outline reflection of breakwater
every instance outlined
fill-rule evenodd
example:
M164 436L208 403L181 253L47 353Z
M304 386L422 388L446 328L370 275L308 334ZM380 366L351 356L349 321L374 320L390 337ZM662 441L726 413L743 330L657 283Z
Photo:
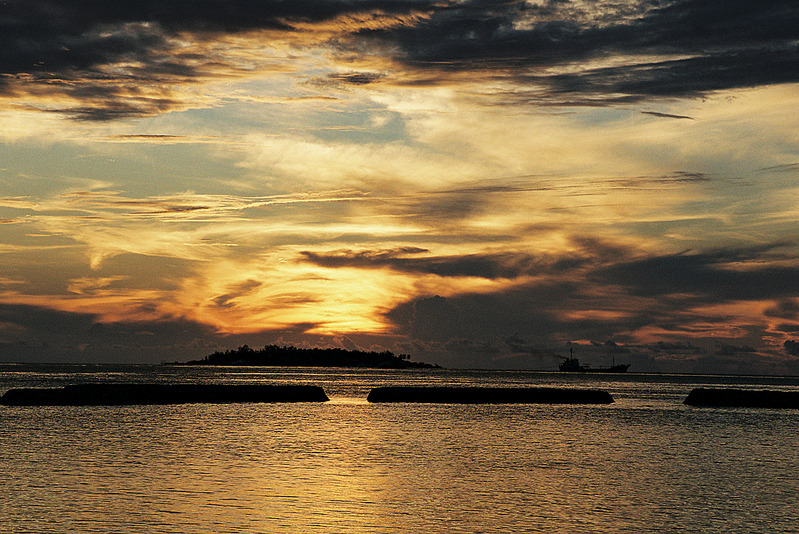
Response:
M490 404L521 404L532 403L559 404L609 404L615 402L609 392L597 390L568 388L505 388L483 387L382 387L372 389L367 398L368 402L406 402L429 403Z
M685 405L708 407L741 407L764 408L799 408L799 392L760 390L749 390L706 388L697 388L692 390L684 401Z
M141 384L94 383L70 385L60 388L22 388L8 390L0 399L0 404L22 406L87 405L153 405L199 403L243 403L266 402L323 402L329 400L323 389L319 386L303 385L241 385L219 384Z

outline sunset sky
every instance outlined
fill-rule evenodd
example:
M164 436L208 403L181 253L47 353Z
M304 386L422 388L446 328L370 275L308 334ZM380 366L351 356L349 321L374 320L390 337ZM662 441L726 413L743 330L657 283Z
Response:
M627 361L633 371L799 374L799 1L651 0L638 1L258 0L8 1L0 2L0 361L153 362L200 357L216 350L271 343L393 351L445 366L550 369L569 351L595 365Z

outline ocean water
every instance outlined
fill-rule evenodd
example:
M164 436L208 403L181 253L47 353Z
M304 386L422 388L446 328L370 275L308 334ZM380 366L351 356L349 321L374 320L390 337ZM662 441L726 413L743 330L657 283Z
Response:
M799 532L799 410L690 408L681 403L693 386L799 390L799 378L660 375L577 375L541 372L237 368L225 370L193 367L0 365L0 394L11 387L51 387L91 381L313 384L323 386L332 400L328 403L69 407L0 407L0 532L306 532L357 533L560 532L567 533L678 532ZM372 386L407 385L451 385L592 387L611 391L617 402L601 406L370 404L364 400Z

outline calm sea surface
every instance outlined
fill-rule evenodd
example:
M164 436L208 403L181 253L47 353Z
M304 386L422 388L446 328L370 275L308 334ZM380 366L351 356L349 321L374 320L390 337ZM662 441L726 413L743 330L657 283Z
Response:
M535 372L477 371L383 371L264 368L219 369L147 366L0 365L0 394L13 387L49 387L92 381L310 384L323 386L332 400L328 403L78 407L0 407L0 532L381 532L561 532L566 533L679 532L799 532L799 410L689 408L681 404L690 390L698 386L799 390L799 378L650 375L577 375ZM617 403L603 406L367 404L364 398L373 386L402 384L589 387L610 390Z

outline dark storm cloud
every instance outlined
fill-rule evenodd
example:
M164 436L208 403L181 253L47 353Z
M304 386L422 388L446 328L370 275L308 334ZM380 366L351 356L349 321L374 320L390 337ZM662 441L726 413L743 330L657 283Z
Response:
M638 101L654 97L694 96L715 90L799 81L799 11L795 1L752 2L741 0L647 0L630 4L552 0L538 6L519 1L468 0L461 2L422 0L298 0L294 1L212 0L189 2L173 0L144 0L124 2L50 0L11 0L3 3L0 19L0 94L61 94L85 103L56 111L84 120L103 120L150 115L177 108L171 87L221 73L243 75L250 71L233 60L208 57L203 52L178 46L174 38L192 36L196 42L212 42L218 35L259 29L298 30L298 38L311 25L345 15L380 13L387 18L415 13L420 16L395 20L387 27L342 26L333 41L342 51L358 55L384 53L420 73L412 83L439 83L441 72L471 72L478 76L514 79L520 87L504 96L510 102L598 105ZM333 76L328 82L360 85L381 80L381 75L353 73Z
M119 362L156 363L164 361L184 361L201 358L218 350L230 349L246 344L256 347L277 342L299 342L306 331L319 326L312 323L298 323L286 329L231 335L220 334L212 327L186 319L177 318L152 321L101 323L95 315L54 310L33 306L0 304L0 362L92 362L113 363ZM330 342L320 337L318 345Z
M351 251L347 250L326 254L322 254L306 251L301 253L305 260L320 266L332 268L348 267L363 268L389 268L402 272L423 273L449 277L479 277L488 279L511 278L556 273L561 274L570 269L576 268L587 260L578 257L548 258L519 253L472 254L456 256L420 256L427 250L415 248L402 248L393 250L369 251Z
M429 6L430 2L407 0L308 0L284 1L236 0L201 0L189 2L178 0L142 0L127 2L52 0L10 0L3 3L0 27L0 71L6 74L29 72L61 72L73 69L86 69L125 58L148 57L152 51L166 47L164 35L179 32L237 32L263 28L290 28L291 22L320 22L340 15L366 13L378 10L388 13L407 13L417 8ZM185 63L166 61L147 66L147 70L158 69L191 75L192 71Z
M90 105L79 106L57 109L48 109L47 111L66 115L76 120L95 121L107 121L132 117L142 117L169 111L178 107L182 101L174 98L141 98L123 91L111 90L101 98L92 100Z
M741 346L728 344L721 344L718 346L717 355L730 356L743 353L744 354L751 354L758 352L753 347L745 346L746 345Z
M0 304L0 361L96 362L125 361L156 363L166 359L174 360L212 352L211 347L218 347L218 340L210 327L179 319L161 322L116 323L108 324L97 323L94 315L58 311L31 306Z
M172 0L143 0L128 2L49 0L11 0L3 3L0 13L0 93L10 97L19 94L61 94L86 103L75 108L48 110L67 114L79 119L105 121L119 118L151 115L175 108L179 104L172 99L170 85L197 81L220 72L236 73L241 67L202 56L201 52L180 48L172 40L179 35L191 34L201 40L213 40L216 35L260 29L291 29L293 23L311 23L329 20L340 15L354 15L378 11L388 14L404 14L429 5L426 1L403 0L310 0L284 1L232 0L202 0L191 2Z
M778 300L799 296L799 267L751 263L780 257L772 253L779 245L768 245L763 247L692 254L674 254L624 262L595 271L591 276L592 281L600 285L611 284L625 287L632 295L647 296L681 295L707 303L741 300Z
M556 75L530 77L529 81L549 86L549 90L546 94L547 99L568 98L577 94L575 103L581 103L580 99L596 102L619 103L640 101L647 97L678 97L700 95L711 91L799 81L799 44L780 50L738 50L692 58L654 62L646 64L607 68L588 69L582 72Z
M782 323L784 324L779 324L773 327L773 330L776 332L793 335L799 334L799 324L795 323Z
M799 319L799 304L792 300L786 299L778 302L774 307L767 309L764 313L766 316L779 318L789 320L795 320Z
M398 305L387 316L404 333L415 339L425 341L446 342L458 339L466 339L483 342L499 337L506 337L516 333L536 339L538 343L545 346L555 342L557 336L563 332L565 325L557 319L553 310L578 291L572 284L557 283L533 286L490 294L468 294L445 298L440 296L423 297Z
M675 354L694 355L701 354L702 350L701 348L689 342L668 342L660 341L656 343L646 345L645 347L652 352L662 354Z
M799 268L774 266L768 262L780 259L780 244L693 254L677 254L631 260L635 253L606 243L585 240L580 255L586 259L578 269L560 271L564 276L539 279L488 293L467 293L446 297L433 295L418 297L398 305L385 315L400 332L424 344L434 344L442 350L453 344L491 344L496 353L536 355L546 357L562 352L568 340L595 340L593 349L581 345L581 354L630 356L640 370L692 368L694 360L711 358L722 368L743 372L747 361L752 362L750 372L771 358L749 345L732 338L723 341L707 332L707 324L732 324L721 310L718 316L694 313L690 310L732 301L755 301L774 300L776 305L765 314L793 322L799 315L799 309L793 300L799 293ZM643 329L662 333L663 341L643 344L632 334ZM738 324L737 328L756 339L766 334L758 325ZM779 330L794 335L797 325L785 324ZM785 345L786 354L798 351L794 345ZM472 363L476 365L480 358L475 348ZM699 343L681 341L689 335Z
M799 81L799 10L795 1L753 2L742 0L702 0L648 1L619 5L608 2L574 2L553 0L538 6L520 2L494 2L486 0L471 0L439 9L430 18L412 26L363 33L399 46L402 52L398 59L414 66L455 71L482 70L540 87L539 91L520 98L552 103L589 103L628 102L653 97L698 95L713 90ZM576 67L585 61L615 59L614 66ZM556 69L568 66L568 72L559 73L544 69Z
M466 293L446 298L438 296L420 297L399 305L386 315L400 330L414 338L426 341L445 342L452 339L493 340L498 338L511 339L520 335L535 340L539 347L547 347L566 339L607 339L619 332L635 330L669 316L668 304L660 304L654 309L637 308L629 303L620 307L626 311L622 316L614 316L612 323L600 317L570 316L571 312L586 310L620 310L616 295L596 294L594 285L588 278L603 266L631 257L632 252L619 245L586 237L571 239L576 251L569 255L542 257L503 254L440 258L418 258L419 264L413 266L423 272L439 271L454 276L464 276L467 271L460 260L479 261L479 265L490 264L489 273L501 272L507 277L548 275L522 284L488 293ZM363 266L374 267L381 263L392 268L408 268L408 264L394 261L400 259L390 254L380 262L372 262L366 257L353 255ZM437 262L442 260L447 269L440 269Z
M784 343L784 347L787 352L792 355L799 357L799 342L791 340L786 340Z
M447 366L556 369L560 356L567 354L572 340L597 340L573 346L576 354L585 362L595 365L608 365L614 357L616 362L632 363L635 372L723 372L791 375L799 371L799 360L774 359L774 355L763 355L748 345L729 342L720 343L712 336L693 342L662 341L642 344L625 334L643 327L660 327L665 331L691 333L690 317L681 317L683 311L677 302L635 309L631 306L627 315L607 320L598 317L578 319L562 316L561 311L602 305L602 299L586 295L587 286L579 283L556 283L524 287L492 294L469 294L446 298L438 296L417 298L397 306L387 316L402 334L407 335L417 346L414 352L418 359L437 357L437 362ZM799 343L787 342L784 348L785 355L799 355ZM618 309L618 302L604 302L608 309ZM700 321L713 320L703 316Z

